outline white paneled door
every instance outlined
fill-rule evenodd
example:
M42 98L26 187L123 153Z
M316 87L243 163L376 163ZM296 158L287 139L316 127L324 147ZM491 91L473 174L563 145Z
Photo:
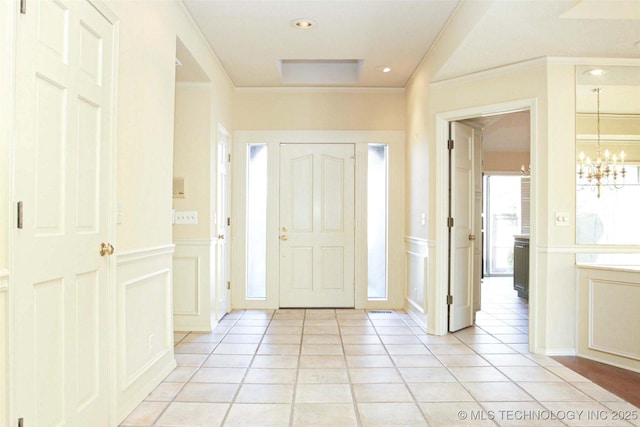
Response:
M17 62L17 138L15 156L15 200L22 203L22 225L16 224L12 284L14 330L13 386L15 401L12 413L29 427L86 426L109 426L109 333L109 256L113 249L108 239L111 183L113 57L113 27L89 2L78 0L27 1L26 14L20 15Z
M216 262L217 278L216 307L216 320L220 320L231 309L230 298L230 244L231 237L230 230L230 145L228 132L220 126L218 128L218 154L217 177L217 200L216 204L217 240Z
M451 229L450 246L450 293L452 300L449 309L449 331L455 331L473 325L473 298L474 274L480 274L474 271L474 243L476 239L474 228L474 192L475 188L474 175L474 136L473 129L459 123L451 123L451 138L454 142L454 147L451 154L451 216L455 222Z
M280 307L354 307L354 204L355 148L354 144L281 144L280 149Z

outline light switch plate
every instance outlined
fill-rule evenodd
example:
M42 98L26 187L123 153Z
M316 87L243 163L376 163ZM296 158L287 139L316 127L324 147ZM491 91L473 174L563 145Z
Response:
M197 211L175 211L175 224L190 224L192 225L197 224L198 220L197 219Z

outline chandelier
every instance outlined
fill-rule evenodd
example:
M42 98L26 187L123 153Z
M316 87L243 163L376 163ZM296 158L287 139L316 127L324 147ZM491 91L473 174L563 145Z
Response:
M621 151L619 156L615 154L611 155L609 150L605 150L603 158L601 154L600 127L600 95L605 90L601 88L596 88L592 90L597 95L597 134L596 157L593 161L590 157L585 156L584 152L580 152L579 157L578 181L581 186L595 186L598 199L601 194L601 189L602 185L617 189L622 188L622 183L617 179L623 180L626 172L624 165L625 152Z

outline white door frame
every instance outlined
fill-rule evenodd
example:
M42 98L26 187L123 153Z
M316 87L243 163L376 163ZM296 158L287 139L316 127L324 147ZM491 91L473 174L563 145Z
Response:
M237 131L233 133L232 180L232 269L231 292L232 309L279 309L279 147L281 143L354 143L356 148L355 203L355 308L403 308L406 291L404 276L403 240L404 226L404 131ZM387 144L389 148L389 206L394 208L389 210L388 271L389 295L386 301L367 300L366 186L367 174L366 165L369 143ZM246 232L245 228L246 196L246 172L247 148L248 144L267 144L268 154L268 198L270 205L267 209L267 297L262 300L250 300L246 298Z
M436 171L435 187L436 195L435 219L436 223L435 276L433 314L433 332L438 335L444 335L448 333L447 289L448 271L448 240L447 236L448 230L447 224L448 212L448 164L447 159L448 153L447 144L449 128L449 122L482 116L526 110L530 112L531 197L531 227L530 240L531 244L530 259L530 288L529 303L530 307L529 326L529 347L533 350L537 329L537 322L536 309L538 305L537 278L537 270L538 256L535 250L537 239L537 218L535 214L537 207L537 182L536 178L537 162L537 103L535 99L525 99L509 102L475 107L436 114L436 137L435 141Z

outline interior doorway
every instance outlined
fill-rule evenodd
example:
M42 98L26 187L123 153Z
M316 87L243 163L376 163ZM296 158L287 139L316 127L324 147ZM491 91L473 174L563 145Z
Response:
M449 331L462 329L452 324L451 315L452 309L463 299L473 306L475 316L469 324L484 329L487 333L501 335L505 345L528 346L528 332L529 314L527 292L514 288L514 271L518 271L528 287L528 273L521 270L529 266L527 250L526 262L522 263L522 254L516 258L517 239L525 239L528 247L530 208L529 192L530 146L530 114L528 110L470 118L451 122L452 127L464 125L474 129L479 135L471 138L476 145L480 145L480 156L463 155L464 158L473 158L473 176L482 175L481 190L465 191L453 178L451 191L452 197L451 206L462 206L469 210L474 204L482 206L481 220L469 232L469 240L476 233L481 241L482 263L473 265L466 281L465 292L460 291L461 286L455 281L456 274L450 274ZM452 248L457 249L459 240L455 232L459 214L452 211ZM459 281L460 270L455 251L451 251L449 256ZM449 167L454 178L459 168L454 161ZM461 141L453 139L449 146L458 149ZM473 283L481 278L481 284L475 288Z

